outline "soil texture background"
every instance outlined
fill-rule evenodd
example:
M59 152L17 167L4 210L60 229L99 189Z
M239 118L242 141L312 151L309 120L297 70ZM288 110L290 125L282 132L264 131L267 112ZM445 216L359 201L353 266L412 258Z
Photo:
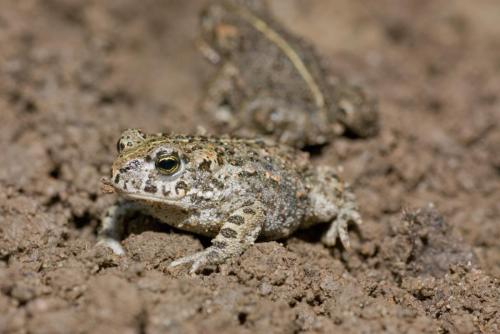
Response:
M349 230L353 250L327 249L319 242L321 229L303 231L286 240L257 243L236 260L193 277L183 268L168 270L170 261L204 248L210 241L169 228L146 216L132 217L124 243L127 255L119 257L95 245L100 213L117 199L100 191L100 177L108 175L121 130L137 126L149 132L193 133L203 122L194 110L214 70L196 50L197 17L203 1L153 1L18 0L0 2L0 333L440 333L499 333L500 324L500 2L493 0L468 1L424 0L357 0L271 1L273 12L289 29L312 42L330 65L332 74L349 78L380 98L381 134L371 139L340 138L313 156L313 163L339 166L357 194L364 220L362 228Z

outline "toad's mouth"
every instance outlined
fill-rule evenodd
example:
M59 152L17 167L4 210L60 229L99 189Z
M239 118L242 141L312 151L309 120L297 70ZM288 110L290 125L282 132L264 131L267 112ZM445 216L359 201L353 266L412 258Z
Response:
M176 198L171 198L156 196L151 194L137 193L126 191L118 187L106 178L101 178L101 184L102 182L101 188L104 193L115 193L121 197L133 200L162 204L168 206L172 206L187 209L189 208L189 205L180 201L184 196L180 196Z
M156 196L137 193L124 192L117 189L117 192L119 195L128 199L145 202L156 203L160 204L163 206L175 207L183 209L187 209L190 207L189 204L180 201L181 198L175 199L171 199L159 197Z

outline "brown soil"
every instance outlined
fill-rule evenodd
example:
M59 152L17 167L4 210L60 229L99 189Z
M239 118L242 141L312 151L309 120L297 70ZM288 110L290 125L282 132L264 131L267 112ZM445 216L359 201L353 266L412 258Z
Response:
M382 121L381 134L370 140L339 139L316 156L314 163L342 165L358 196L365 223L360 229L350 231L353 247L351 253L338 248L328 250L318 242L320 231L311 229L281 242L259 242L242 256L217 270L190 277L185 268L171 272L166 267L171 260L203 248L207 240L162 226L149 217L137 216L131 223L131 233L124 241L128 256L118 258L105 249L94 247L99 214L115 199L99 191L99 179L108 172L115 153L114 145L122 128L140 127L149 131L192 132L200 123L193 110L213 69L198 54L195 47L199 1L141 1L30 0L1 2L0 13L0 333L244 333L257 332L290 333L306 332L373 333L492 333L500 331L500 130L500 1L395 0L273 1L273 10L290 29L313 41L331 65L333 73L351 78L379 96Z

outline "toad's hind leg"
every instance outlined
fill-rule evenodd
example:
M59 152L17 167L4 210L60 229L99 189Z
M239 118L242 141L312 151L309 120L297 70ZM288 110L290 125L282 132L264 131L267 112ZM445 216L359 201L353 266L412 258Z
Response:
M353 222L358 225L362 223L361 217L358 210L355 196L347 184L342 181L338 176L334 168L323 166L319 166L312 172L307 181L312 185L309 196L310 202L310 209L305 227L313 224L330 222L330 227L322 239L323 243L328 246L335 246L337 237L339 237L344 247L349 249L350 245L347 229L348 222Z
M338 235L342 244L346 249L350 249L350 242L347 230L347 226L349 222L353 222L358 225L362 224L362 219L357 207L355 196L348 186L344 185L343 195L338 204L338 213L331 223L329 228L321 240L326 246L334 246Z
M172 267L188 263L192 263L190 273L195 273L208 265L214 265L223 263L231 257L239 255L255 242L261 231L265 218L265 213L261 203L254 203L253 205L240 208L232 213L223 224L218 234L212 241L212 245L204 250L189 256L183 257L172 262L170 265Z

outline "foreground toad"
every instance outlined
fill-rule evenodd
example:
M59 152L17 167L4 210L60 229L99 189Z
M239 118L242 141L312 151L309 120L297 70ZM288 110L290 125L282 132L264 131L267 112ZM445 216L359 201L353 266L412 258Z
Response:
M365 137L375 134L378 130L378 112L375 101L366 95L362 89L343 80L332 78L324 68L312 45L294 35L280 25L272 16L263 0L224 0L212 1L202 13L200 22L201 28L201 51L210 61L218 66L218 72L208 87L199 109L214 122L215 127L225 133L230 132L246 136L261 135L272 136L275 140L300 148L310 145L320 145L329 142L334 136L347 132L354 136Z
M314 167L309 160L307 154L281 145L267 144L259 140L189 136L147 135L138 130L126 130L118 141L119 157L113 162L111 179L106 183L124 199L108 210L102 221L101 242L118 254L124 253L120 243L124 218L129 211L139 210L155 217L161 221L177 228L213 238L212 245L203 251L173 261L171 267L191 262L191 272L195 272L207 265L220 264L229 258L240 254L256 241L258 237L269 240L287 237L296 230L319 223L330 223L329 228L323 238L325 245L333 246L338 236L345 247L349 247L347 228L348 222L361 223L354 195L339 178L334 169L327 167Z

